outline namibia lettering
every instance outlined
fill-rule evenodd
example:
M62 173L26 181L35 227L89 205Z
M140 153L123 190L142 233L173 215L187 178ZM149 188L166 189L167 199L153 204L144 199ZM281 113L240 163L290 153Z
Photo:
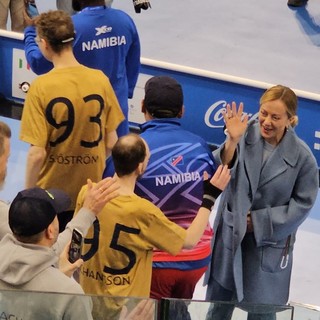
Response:
M156 186L164 186L168 184L175 184L193 181L195 181L199 179L201 179L199 172L190 172L186 173L171 175L166 175L158 176L155 178L156 182Z
M112 47L117 46L126 45L126 40L125 36L115 36L117 37L112 36L114 37L108 37L96 40L94 40L86 42L82 42L82 51L91 51L96 49L100 49L108 47Z

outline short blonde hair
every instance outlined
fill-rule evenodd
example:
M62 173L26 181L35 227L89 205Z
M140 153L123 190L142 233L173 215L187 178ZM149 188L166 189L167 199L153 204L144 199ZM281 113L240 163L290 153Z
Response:
M279 100L280 100L285 104L287 113L290 123L292 127L296 126L298 124L297 107L298 100L296 95L293 90L285 86L281 85L276 85L266 90L260 99L260 106L265 103L270 101Z

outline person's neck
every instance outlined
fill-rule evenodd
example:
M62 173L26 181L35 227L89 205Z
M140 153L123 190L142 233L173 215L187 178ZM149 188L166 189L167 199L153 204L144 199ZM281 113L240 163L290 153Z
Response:
M43 238L38 242L35 244L46 247L51 248L53 244L51 240L52 239Z
M72 50L70 51L65 51L59 55L55 55L52 59L52 63L53 63L55 69L56 69L79 66L80 64L76 59L73 54Z
M100 0L98 1L94 1L90 2L90 4L87 3L82 6L82 10L86 8L97 7L105 6L105 2L104 1L100 1Z
M128 175L120 177L117 176L118 181L120 185L119 194L122 195L130 195L134 194L135 185L137 177L133 174L129 175Z

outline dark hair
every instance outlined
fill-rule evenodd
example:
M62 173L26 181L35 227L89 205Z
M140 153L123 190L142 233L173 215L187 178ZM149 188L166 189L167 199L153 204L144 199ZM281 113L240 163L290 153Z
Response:
M183 105L183 93L181 85L173 78L168 76L154 76L147 81L145 85L145 90L144 105L149 114L154 118L173 118L178 117L181 113Z
M13 200L9 208L8 217L8 222L13 234L21 241L21 239L31 239L29 240L23 240L23 242L30 242L35 241L36 235L41 235L42 231L46 230L58 214L68 209L70 205L70 198L64 191L57 189L51 189L47 190L37 187L21 190Z
M13 217L9 216L9 223L13 233L18 240L22 242L31 243L36 243L40 241L42 237L45 227L39 229L34 225L41 222L45 219L46 223L43 224L48 226L55 216L56 215L52 213L53 209L46 201L38 199L31 199L28 198L24 199L20 199L12 203L9 209L11 216L13 212L16 213L14 222L11 221ZM37 230L34 233L33 229Z
M5 138L11 139L11 130L9 126L5 123L1 121L0 122L0 156L2 156L3 155L5 151L4 146L4 142Z
M55 53L59 53L67 46L71 46L75 36L74 26L70 15L65 12L61 10L51 11L53 10L43 13L36 18L35 23L37 30L38 36L47 40L50 45L52 49Z
M112 156L114 164L116 174L120 177L131 174L133 172L138 168L139 164L143 162L146 156L146 146L142 138L138 137L140 136L132 133L127 135L120 137L114 146L112 150Z

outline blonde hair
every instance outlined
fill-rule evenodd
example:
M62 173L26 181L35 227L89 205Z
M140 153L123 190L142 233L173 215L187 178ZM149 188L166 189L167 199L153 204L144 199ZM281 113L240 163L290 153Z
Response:
M260 106L265 103L271 101L277 100L281 100L285 105L286 106L286 110L291 126L294 127L298 124L297 108L297 104L298 100L296 95L293 90L285 86L281 85L276 85L266 90L260 99Z

